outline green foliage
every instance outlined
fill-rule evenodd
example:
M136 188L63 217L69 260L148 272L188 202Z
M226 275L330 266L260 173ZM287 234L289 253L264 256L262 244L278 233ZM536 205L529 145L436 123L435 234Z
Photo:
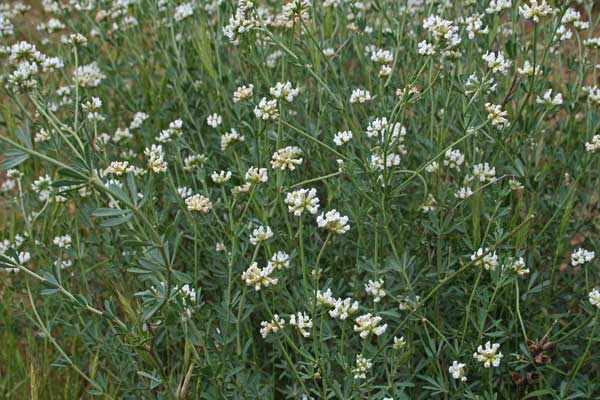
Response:
M495 12L490 1L291 1L120 1L47 2L26 12L21 4L0 7L1 102L0 283L0 397L10 399L100 398L113 399L553 399L600 398L600 304L599 239L600 135L597 43L593 41L598 19L591 1L540 3L518 1ZM60 57L65 66L53 68L51 57Z

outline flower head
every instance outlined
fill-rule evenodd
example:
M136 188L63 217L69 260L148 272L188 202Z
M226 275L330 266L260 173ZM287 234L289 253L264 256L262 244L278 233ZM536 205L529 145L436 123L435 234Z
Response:
M490 271L494 271L498 265L498 257L495 252L491 252L486 248L479 248L475 253L471 255L471 260L475 262L475 264L485 269Z
M208 198L199 194L195 194L197 195L190 196L185 199L185 203L188 209L188 210L206 213L211 209L213 205Z
M348 224L348 220L349 220L347 216L341 216L339 212L335 209L324 213L317 217L317 223L319 227L327 230L333 233L339 234L343 234L347 232L350 228Z
M273 238L273 233L270 227L268 226L259 226L253 230L252 234L250 238L250 242L254 245L258 245L260 243L269 240L272 236Z
M450 373L453 379L460 380L463 382L467 381L467 377L465 375L465 369L464 369L466 365L464 363L460 363L457 361L453 361L452 365L450 365L449 369L449 373Z
M289 146L278 150L272 155L272 159L271 164L272 168L284 170L288 169L294 171L296 166L301 164L303 160L300 156L302 155L302 151L300 148L293 146Z
M319 199L317 196L316 189L313 188L309 189L301 189L291 192L286 195L285 202L288 206L288 210L296 216L300 216L304 211L308 211L309 213L314 214L318 211L319 205Z
M311 330L313 326L312 319L305 313L298 312L295 314L290 315L290 319L289 324L296 327L296 328L300 333L303 337L311 337Z
M473 358L480 362L484 364L484 368L497 367L500 365L503 354L499 350L501 344L495 343L492 345L490 341L485 343L485 347L480 345L478 346L477 351L473 354Z
M378 316L374 316L370 313L362 315L355 319L354 331L359 333L360 337L364 339L368 337L373 334L379 336L383 334L386 330L388 325L386 324L380 325L382 318Z

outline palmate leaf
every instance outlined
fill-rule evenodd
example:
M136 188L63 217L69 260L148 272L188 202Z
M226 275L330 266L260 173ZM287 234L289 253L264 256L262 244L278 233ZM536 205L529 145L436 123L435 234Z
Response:
M4 154L4 159L0 165L0 171L8 170L15 167L19 165L25 161L30 158L30 154L23 150L19 149L8 149ZM32 148L32 145L28 121L26 121L22 127L15 130L15 134L22 145L30 149Z
M31 156L27 153L19 149L8 149L4 154L4 159L0 165L0 171L4 171L15 167L26 161Z

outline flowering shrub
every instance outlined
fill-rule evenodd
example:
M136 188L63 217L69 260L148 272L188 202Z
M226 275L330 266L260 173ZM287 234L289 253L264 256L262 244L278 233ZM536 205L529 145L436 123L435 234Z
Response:
M1 109L0 126L2 219L0 242L0 336L5 344L0 352L1 393L8 398L188 398L391 399L598 398L600 394L600 274L598 269L600 158L597 18L591 1L503 0L325 0L257 1L190 0L43 0L40 9L20 3L0 3Z

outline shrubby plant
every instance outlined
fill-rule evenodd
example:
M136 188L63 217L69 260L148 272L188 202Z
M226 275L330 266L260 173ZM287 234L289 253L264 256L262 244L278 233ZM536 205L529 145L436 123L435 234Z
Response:
M43 0L40 5L1 3L2 148L1 309L2 336L0 393L6 398L182 399L187 398L393 399L598 398L600 394L598 230L600 160L597 15L592 1L502 0L427 1L413 0L238 1L208 0Z

